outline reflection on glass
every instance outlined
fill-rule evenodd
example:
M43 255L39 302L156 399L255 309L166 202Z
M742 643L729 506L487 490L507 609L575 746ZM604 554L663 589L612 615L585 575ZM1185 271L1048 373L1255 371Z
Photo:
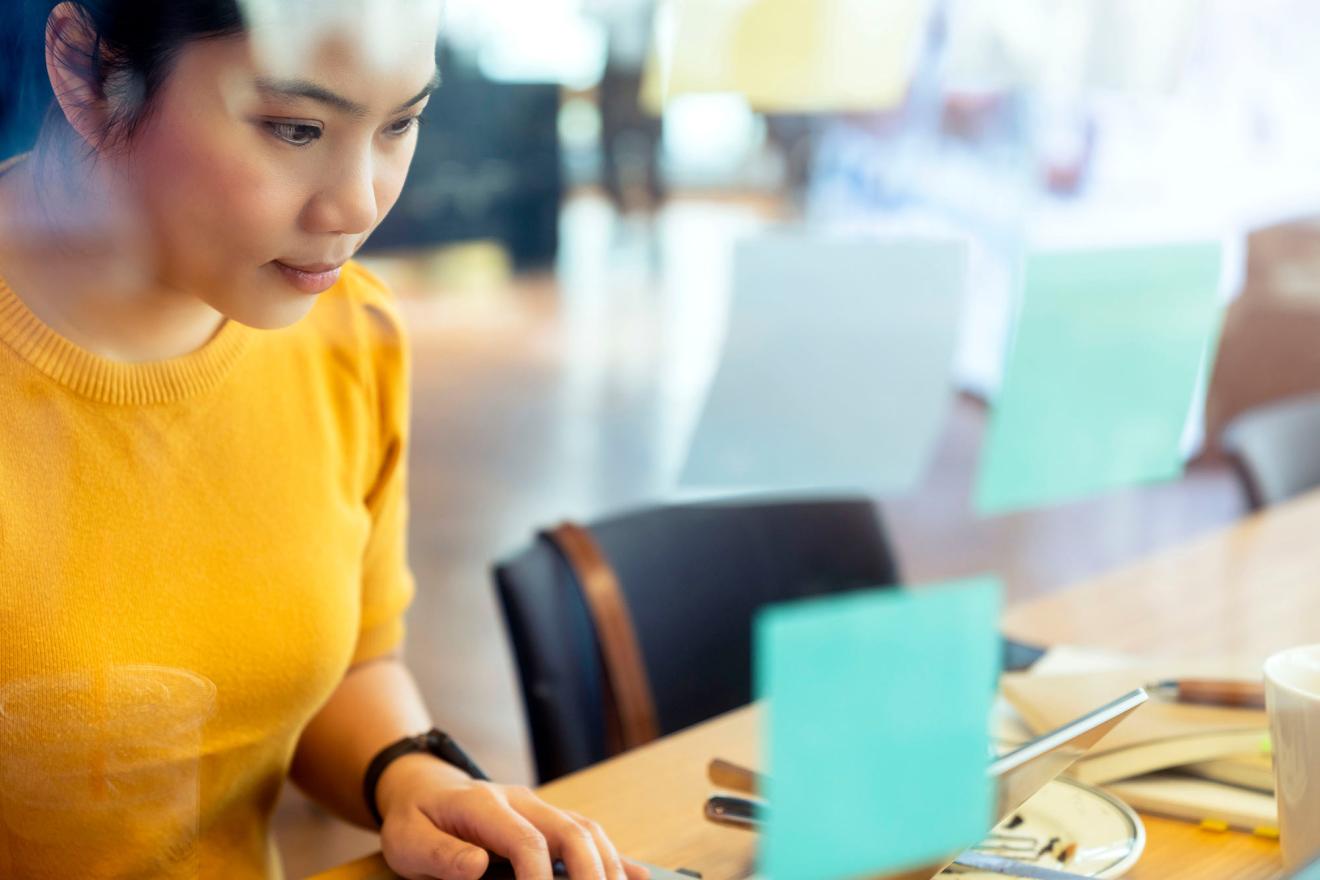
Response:
M199 772L203 728L215 704L215 686L209 680L182 669L136 665L20 680L0 690L0 793L11 873L20 877L124 877L195 878L199 872L198 839Z

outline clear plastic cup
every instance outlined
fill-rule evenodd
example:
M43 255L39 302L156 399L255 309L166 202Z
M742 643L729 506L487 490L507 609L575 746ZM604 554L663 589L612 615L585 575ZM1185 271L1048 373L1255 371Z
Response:
M0 689L0 800L11 875L19 877L136 877L195 878L199 875L199 797L203 728L214 710L216 687L208 679L187 670L149 665L129 665L78 673L20 680Z

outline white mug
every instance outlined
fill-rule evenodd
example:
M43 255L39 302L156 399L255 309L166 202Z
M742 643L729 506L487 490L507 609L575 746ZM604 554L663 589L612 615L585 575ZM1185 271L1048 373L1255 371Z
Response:
M1276 792L1278 803L1280 838L1285 866L1290 871L1298 870L1320 854L1320 644L1289 649L1270 657L1265 664L1266 696L1273 745Z

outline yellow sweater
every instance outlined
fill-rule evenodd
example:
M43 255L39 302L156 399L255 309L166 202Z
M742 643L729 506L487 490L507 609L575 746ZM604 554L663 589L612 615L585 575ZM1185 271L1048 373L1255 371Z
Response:
M80 349L41 323L0 279L0 810L0 876L272 878L281 874L267 835L269 818L302 728L330 696L350 664L395 650L414 588L405 558L406 351L400 325L382 282L352 262L301 323L283 330L257 331L229 321L205 348L177 360L147 364L114 363Z

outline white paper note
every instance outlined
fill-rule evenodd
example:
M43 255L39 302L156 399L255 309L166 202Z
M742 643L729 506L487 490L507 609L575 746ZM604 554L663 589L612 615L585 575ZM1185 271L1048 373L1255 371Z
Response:
M688 450L678 483L685 490L784 491L859 489L875 494L898 494L913 489L922 478L951 401L951 368L965 285L966 246L960 241L835 238L817 234L781 232L742 243L735 254L733 293L722 357Z

